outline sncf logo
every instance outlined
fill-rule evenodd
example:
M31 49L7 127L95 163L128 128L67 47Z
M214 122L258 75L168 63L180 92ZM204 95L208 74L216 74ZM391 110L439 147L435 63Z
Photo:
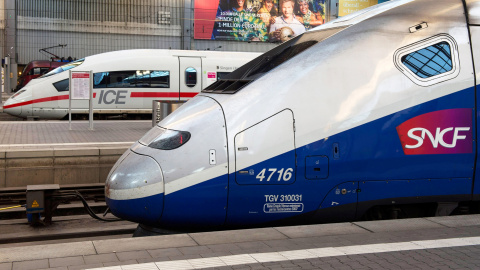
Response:
M466 135L459 135L459 131L469 131L471 127L458 127L454 128L450 127L443 130L439 128L436 129L436 132L433 136L428 129L422 128L413 128L408 131L408 137L409 137L419 142L415 145L405 145L405 148L412 149L418 148L422 146L424 142L425 135L427 135L434 148L438 148L439 143L442 147L450 148L454 148L458 140L466 139ZM454 133L451 145L444 141L444 134L451 131L455 132ZM414 133L420 131L421 135L417 137Z
M472 109L450 109L446 110L432 112L421 115L408 120L397 127L397 132L401 141L404 154L409 155L432 154L449 154L472 153Z

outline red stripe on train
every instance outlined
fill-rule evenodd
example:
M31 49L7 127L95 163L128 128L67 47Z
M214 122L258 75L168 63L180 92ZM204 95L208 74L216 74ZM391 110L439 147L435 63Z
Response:
M15 107L28 105L36 103L46 102L50 101L61 100L69 99L69 95L62 95L58 96L55 96L37 99L32 100L9 105L4 106L3 109L13 108Z
M178 98L180 93L176 92L132 92L130 96L130 97L135 98ZM181 92L180 95L181 98L191 98L197 95L199 93L195 92Z
M132 92L130 97L135 98L179 98L179 93L177 92ZM28 105L36 103L46 102L51 101L60 100L64 100L69 99L69 95L61 95L59 96L55 96L37 99L4 106L3 108L5 109ZM181 98L191 98L197 95L197 92L188 92L184 93L180 93ZM92 97L96 98L96 93L94 92Z

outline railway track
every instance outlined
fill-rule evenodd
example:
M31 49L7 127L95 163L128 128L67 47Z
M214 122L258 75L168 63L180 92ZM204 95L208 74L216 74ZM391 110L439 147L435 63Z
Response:
M58 205L53 212L51 224L37 224L33 227L28 221L25 207L20 207L8 209L0 211L0 247L63 242L86 240L93 240L123 237L131 237L138 224L121 220L110 222L106 222L92 218L88 213L80 199L71 199L67 203ZM112 214L102 215L107 208L104 198L103 184L94 184L92 185L64 185L60 187L58 194L72 194L73 191L78 191L86 201L91 209L94 213L109 219L115 218ZM0 208L2 209L15 205L24 205L26 200L26 188L6 188L0 190Z
M96 183L94 184L89 184L67 185L60 185L60 189L57 191L60 195L74 191L78 191L83 195L85 199L91 199L95 201L104 201L104 183ZM26 200L26 194L27 190L26 187L16 187L12 188L4 188L0 189L0 206L8 205L17 203L20 204L24 204Z

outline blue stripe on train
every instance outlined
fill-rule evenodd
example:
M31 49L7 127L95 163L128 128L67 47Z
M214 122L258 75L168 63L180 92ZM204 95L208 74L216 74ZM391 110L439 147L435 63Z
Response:
M474 88L472 87L381 118L346 131L312 143L296 149L297 162L295 183L290 185L237 185L232 174L230 178L229 202L227 224L245 224L260 223L283 219L326 208L340 206L352 203L395 197L440 196L471 194L475 152L475 143L470 154L408 155L404 154L396 127L407 120L426 113L448 109L471 108L474 116ZM328 165L328 177L324 179L308 180L306 176L312 168L305 165L310 157L321 157ZM255 165L257 171L282 155ZM475 133L476 127L474 122L472 128ZM302 212L296 212L301 206ZM353 216L348 213L342 213L347 216ZM336 145L338 152L334 155ZM281 164L286 161L277 161ZM290 156L287 152L284 156Z
M322 209L332 209L358 202L364 202L394 197L446 196L451 195L471 194L472 181L475 152L475 143L470 154L412 155L405 155L395 127L408 120L423 114L441 110L461 108L471 108L474 115L474 87L389 115L338 134L325 138L257 164L253 165L255 173L274 164L295 168L293 172L296 181L282 185L277 184L267 185L244 184L240 185L235 181L235 174L225 175L167 195L161 224L169 226L176 225L191 226L250 225L290 218ZM328 166L328 178L306 179L310 167L306 165L310 157L322 157L321 161ZM288 165L294 152L297 164ZM346 217L355 217L355 213L341 212ZM159 218L159 214L155 213L153 218L148 218L149 223ZM120 209L128 206L114 202ZM340 208L349 211L355 211L355 208ZM474 122L472 128L475 133L476 127Z
M116 216L120 218L128 220L134 222L151 225L157 225L162 215L164 195L163 193L158 194L142 198L126 200L115 200L105 197L107 205L109 206L111 212Z

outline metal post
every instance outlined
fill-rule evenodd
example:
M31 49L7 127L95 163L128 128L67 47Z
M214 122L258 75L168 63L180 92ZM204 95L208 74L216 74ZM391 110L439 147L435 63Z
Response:
M3 74L4 70L1 64L0 67L0 100L2 107L3 105L3 95L4 87L3 89L4 85L4 79Z
M5 93L10 93L9 88L10 90L10 59L7 55L7 57L5 57L4 80L4 89Z
M89 99L89 128L90 130L94 130L93 121L93 72L94 71L90 70L89 75L90 78L89 89L90 94Z
M71 98L72 94L71 96L72 82L72 72L73 71L69 70L69 130L72 130L71 121Z

